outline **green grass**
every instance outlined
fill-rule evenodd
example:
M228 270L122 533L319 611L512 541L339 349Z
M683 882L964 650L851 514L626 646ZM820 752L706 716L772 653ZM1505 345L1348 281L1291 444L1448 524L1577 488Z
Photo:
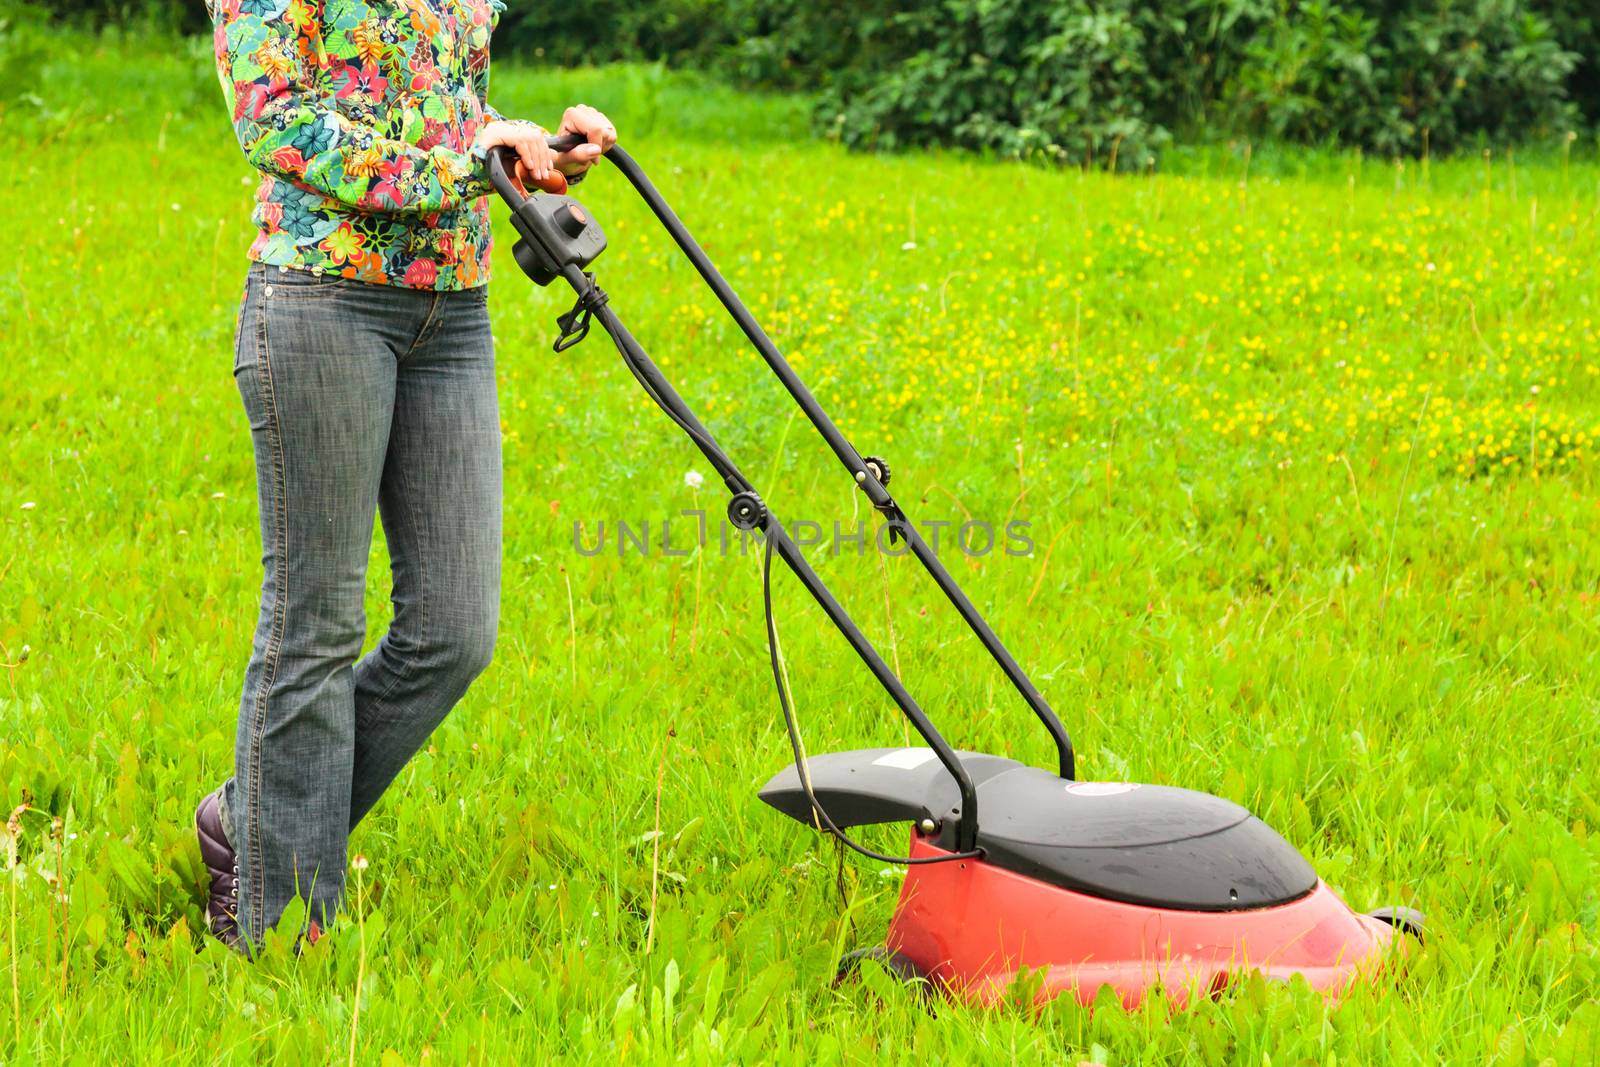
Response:
M1263 178L1223 151L1185 176L1105 177L930 155L869 159L804 139L805 103L738 96L652 69L497 73L497 104L547 120L574 98L600 105L861 449L891 457L900 496L918 519L1028 520L1037 552L950 563L1074 732L1082 776L1176 784L1236 798L1283 832L1355 908L1410 902L1428 911L1432 941L1406 977L1327 1008L1305 988L1249 985L1192 1011L978 1010L942 1004L935 1019L875 973L872 995L827 987L839 951L880 938L899 883L894 871L847 861L841 901L831 846L759 804L754 790L789 759L765 665L756 558L583 557L573 550L573 522L652 521L723 500L683 479L706 465L647 402L601 338L552 356L553 318L568 300L523 283L503 241L491 300L499 346L507 477L505 605L498 659L359 832L361 916L297 959L280 943L251 966L198 936L200 868L188 818L198 796L225 775L259 577L252 455L229 369L251 194L201 48L84 47L47 65L38 93L0 113L9 255L0 269L0 801L17 807L13 876L0 894L0 1062L323 1062L403 1063L610 1062L1594 1063L1600 1020L1600 736L1600 354L1597 165L1470 160L1405 166L1331 156ZM620 179L600 173L581 192L612 238L598 269L621 313L784 517L863 518L860 499ZM1049 744L924 579L891 560L892 632L877 559L819 556L817 564L954 742L1047 765ZM901 742L906 727L793 583L779 588L785 646L811 751ZM369 585L373 635L385 625L387 567L379 544ZM654 898L650 833L664 836Z

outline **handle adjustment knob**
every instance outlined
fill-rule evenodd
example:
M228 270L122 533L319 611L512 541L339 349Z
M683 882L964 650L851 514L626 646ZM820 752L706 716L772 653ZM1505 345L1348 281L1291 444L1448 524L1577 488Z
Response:
M552 218L560 230L569 237L575 238L581 235L587 227L589 222L588 218L580 206L575 203L570 202L560 205L552 214Z

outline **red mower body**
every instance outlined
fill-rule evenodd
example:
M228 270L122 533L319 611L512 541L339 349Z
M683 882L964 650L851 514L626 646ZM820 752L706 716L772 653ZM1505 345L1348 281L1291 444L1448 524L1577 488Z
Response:
M1320 879L1309 894L1286 904L1244 911L1209 912L1169 909L1107 900L1051 885L977 859L910 866L886 939L886 948L907 958L949 995L974 1003L998 1002L1023 970L1043 972L1040 1001L1069 993L1087 1006L1107 984L1131 1010L1158 984L1180 1008L1193 995L1219 992L1235 974L1253 971L1282 982L1299 973L1315 989L1334 1001L1355 981L1371 977L1381 966L1396 930L1387 921L1355 913ZM913 830L911 857L941 856L944 851Z
M1357 915L1322 881L1302 855L1251 812L1221 797L1171 786L1077 781L1003 757L961 752L981 809L974 849L958 848L960 801L948 775L925 748L855 750L810 758L808 795L793 765L772 778L761 799L798 820L809 814L812 798L851 825L908 820L913 826L906 881L882 947L866 950L906 978L925 978L951 996L973 1003L1003 1000L1026 971L1042 1001L1067 993L1089 1005L1106 985L1131 1010L1156 986L1178 1007L1224 988L1233 976L1252 971L1285 983L1296 973L1331 1000L1382 970L1397 928L1421 935L1421 915L1401 907ZM841 960L842 976L861 954Z

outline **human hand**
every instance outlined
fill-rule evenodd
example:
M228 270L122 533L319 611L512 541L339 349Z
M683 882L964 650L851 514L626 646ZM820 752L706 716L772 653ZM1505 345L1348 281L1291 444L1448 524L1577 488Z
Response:
M584 136L588 142L556 156L555 168L568 177L582 175L608 150L617 142L617 135L614 125L603 113L587 105L579 104L566 109L556 135L576 133Z
M521 192L526 193L527 186L531 185L549 193L565 193L567 186L566 177L558 168L559 157L547 144L548 132L535 123L522 120L498 120L483 124L475 138L475 143L487 150L502 145L512 148L518 157L513 180Z

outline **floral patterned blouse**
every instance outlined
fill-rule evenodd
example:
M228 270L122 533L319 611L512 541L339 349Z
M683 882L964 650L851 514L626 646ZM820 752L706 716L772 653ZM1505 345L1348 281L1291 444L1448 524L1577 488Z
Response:
M363 281L433 290L466 289L487 282L490 230L482 154L470 151L479 125L501 116L486 105L490 37L504 3L492 0L208 0L215 28L214 43L219 76L245 156L261 173L253 218L259 229L248 256L262 263L336 273Z

